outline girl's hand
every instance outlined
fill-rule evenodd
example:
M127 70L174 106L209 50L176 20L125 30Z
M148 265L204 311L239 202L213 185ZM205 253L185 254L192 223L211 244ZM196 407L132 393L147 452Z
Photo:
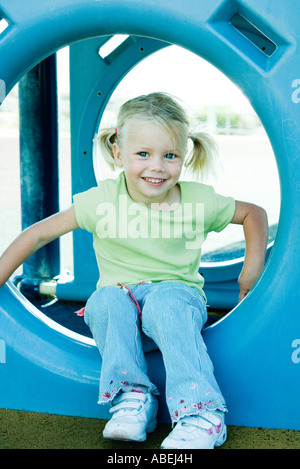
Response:
M4 284L20 265L24 263L32 254L45 245L57 238L65 234L78 228L74 206L72 205L71 207L63 211L53 215L41 221L36 223L25 230L15 239L2 255L0 258L0 287Z
M244 265L238 280L240 289L239 302L246 296L253 287L261 274L263 270L264 266L266 250L268 238L268 228L267 215L264 209L253 204L237 201L236 202L236 208L232 223L243 225L246 245Z
M239 289L240 287L239 300L237 301L241 302L253 287L262 273L264 265L263 265L257 270L252 269L250 272L245 272L245 270L243 269L238 279Z

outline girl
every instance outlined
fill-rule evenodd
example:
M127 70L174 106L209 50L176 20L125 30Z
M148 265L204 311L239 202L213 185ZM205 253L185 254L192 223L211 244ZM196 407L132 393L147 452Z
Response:
M198 273L202 244L209 231L221 231L230 223L243 224L246 242L245 262L239 278L240 301L254 285L263 270L267 240L267 221L265 211L259 207L216 194L212 187L201 183L179 181L183 165L202 173L212 166L216 147L212 139L204 133L189 133L189 123L184 110L172 97L163 93L154 93L130 100L121 107L116 128L100 131L99 145L110 166L123 168L118 178L100 182L98 186L75 196L71 207L40 222L27 229L9 246L0 259L0 286L9 278L19 265L38 249L63 234L81 227L93 233L95 250L101 275L96 291L88 301L85 310L85 320L91 330L102 357L99 404L111 404L112 417L106 425L102 436L113 439L144 441L147 433L155 430L156 424L158 390L148 377L144 352L158 347L162 354L166 372L166 400L174 429L162 444L162 448L213 448L222 444L226 438L225 416L226 404L213 374L213 368L200 332L207 320L206 299L203 290L204 279ZM186 157L188 138L193 142L193 151Z

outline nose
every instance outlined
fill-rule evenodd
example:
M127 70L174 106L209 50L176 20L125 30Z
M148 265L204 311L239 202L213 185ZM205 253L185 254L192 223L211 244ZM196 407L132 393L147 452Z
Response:
M160 172L164 171L164 166L163 161L160 155L153 155L150 162L149 168L151 171Z

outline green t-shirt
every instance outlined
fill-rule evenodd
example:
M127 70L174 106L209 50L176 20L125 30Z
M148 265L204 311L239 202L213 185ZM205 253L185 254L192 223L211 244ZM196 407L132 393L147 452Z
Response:
M146 281L173 281L182 282L199 289L205 298L203 291L204 278L198 273L201 255L201 247L209 231L219 232L231 222L235 209L235 202L234 198L218 195L211 186L193 182L183 181L179 182L181 193L181 203L171 211L166 211L159 205L148 207L132 200L127 191L124 173L122 171L118 178L101 181L97 186L74 196L75 215L79 226L93 234L94 247L100 274L97 288L119 284L131 285Z

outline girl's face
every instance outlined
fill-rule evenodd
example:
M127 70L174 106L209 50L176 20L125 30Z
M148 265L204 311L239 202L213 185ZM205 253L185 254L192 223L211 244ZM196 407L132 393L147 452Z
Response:
M148 205L152 203L159 203L166 202L170 204L180 201L180 193L179 189L176 185L181 173L183 162L183 155L180 154L178 146L169 134L169 133L157 125L145 120L129 119L125 125L122 132L124 136L120 146L113 144L114 159L119 167L123 167L126 180L128 193L134 201Z

